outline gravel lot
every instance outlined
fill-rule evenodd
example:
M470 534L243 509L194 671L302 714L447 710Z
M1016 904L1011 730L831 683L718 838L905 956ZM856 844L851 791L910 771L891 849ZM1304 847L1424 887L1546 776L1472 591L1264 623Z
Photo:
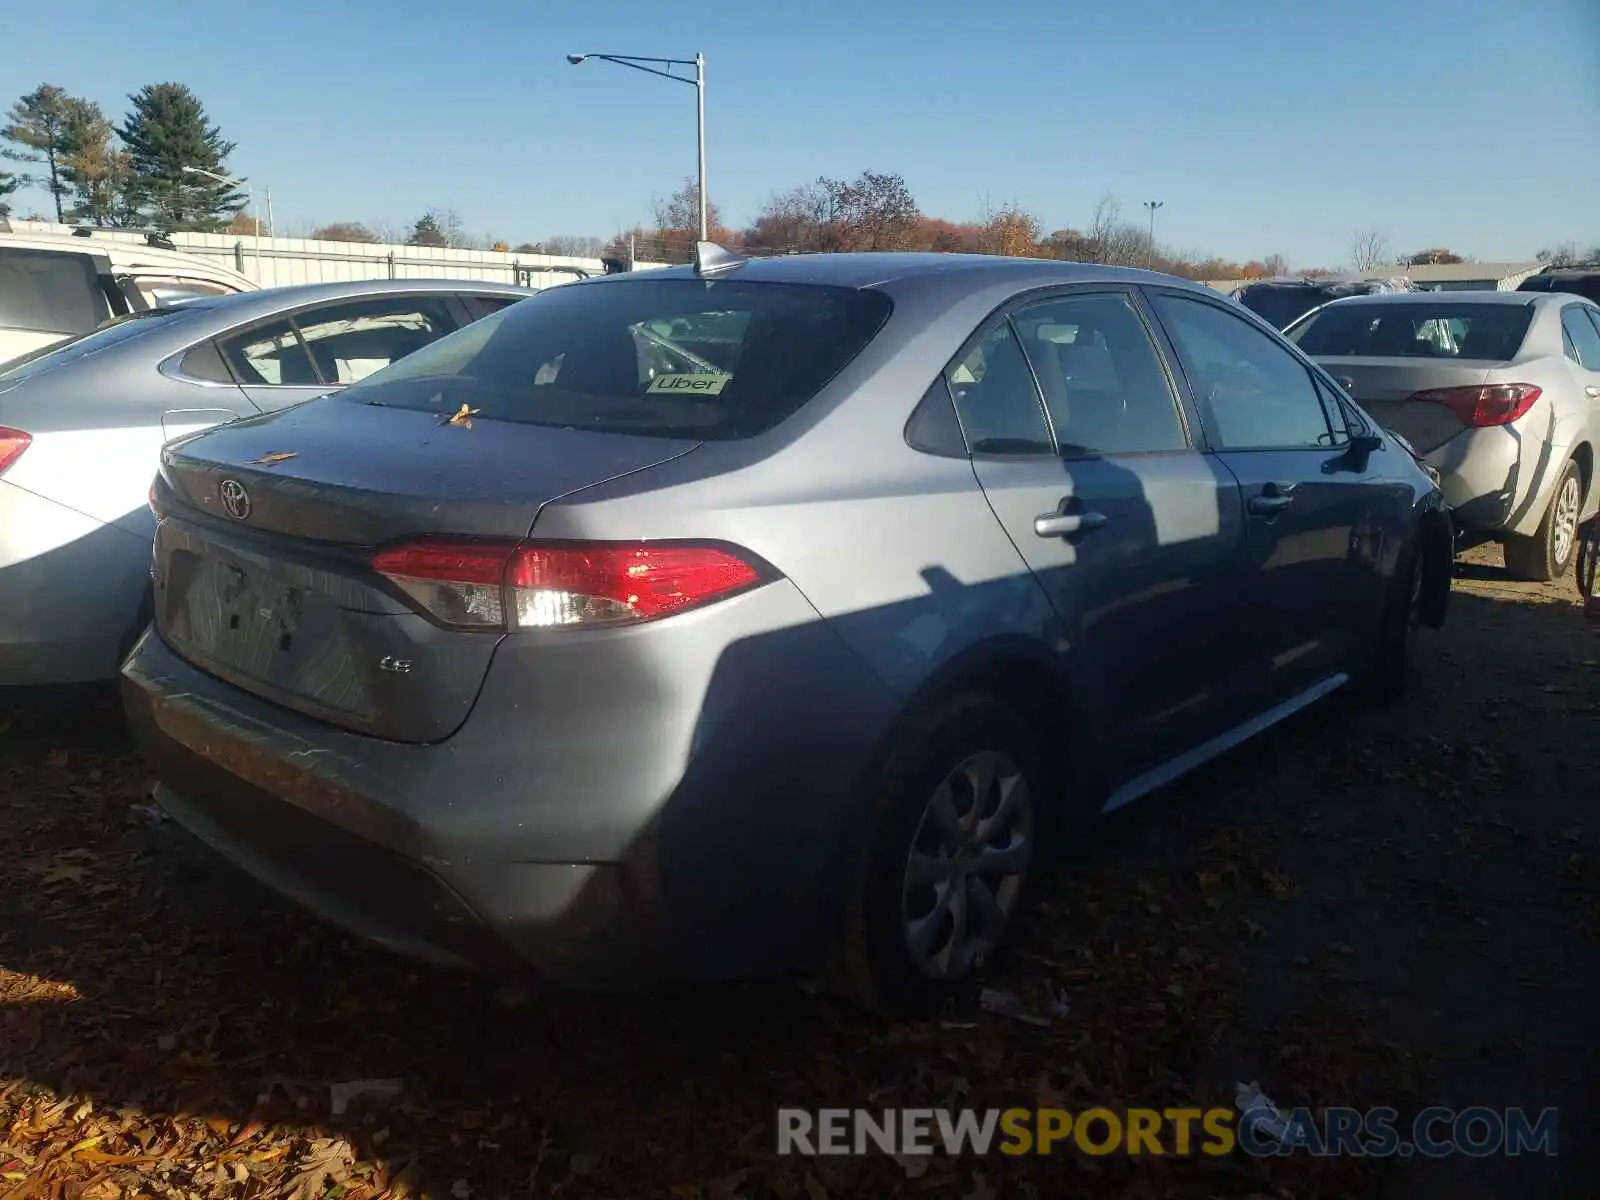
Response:
M1393 711L1353 715L1336 706L1311 714L1110 821L1049 891L1042 920L997 982L1037 1013L1061 995L1070 1007L1041 1027L996 1014L892 1030L796 988L741 988L641 1000L505 995L484 982L419 972L282 906L143 813L149 784L108 703L44 717L25 701L0 714L0 1200L160 1197L705 1197L1027 1196L1590 1197L1600 1190L1600 1073L1594 1029L1600 970L1600 627L1582 622L1571 585L1515 585L1484 552L1461 566L1448 630L1424 636L1416 698ZM908 1168L890 1159L812 1162L773 1155L776 1106L1229 1105L1235 1081L1256 1079L1279 1104L1560 1106L1561 1156L1417 1161L1088 1158L933 1160ZM335 1114L328 1085L366 1078L399 1081Z

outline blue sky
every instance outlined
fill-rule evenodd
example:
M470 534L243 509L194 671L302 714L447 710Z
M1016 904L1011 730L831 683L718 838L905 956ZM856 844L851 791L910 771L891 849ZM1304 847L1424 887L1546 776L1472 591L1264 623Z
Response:
M1156 231L1161 243L1243 259L1281 251L1296 266L1342 262L1357 228L1382 229L1396 252L1440 243L1482 259L1519 259L1560 240L1600 243L1600 0L1151 0L953 3L948 0L809 0L805 3L486 0L456 8L428 0L281 0L269 5L206 6L151 0L138 7L91 0L70 7L19 5L6 15L0 86L5 102L44 81L99 101L117 119L141 84L175 79L194 88L236 148L231 168L271 188L278 227L344 220L404 223L431 205L456 209L470 231L521 241L557 234L606 234L649 217L652 196L671 192L694 168L694 90L603 63L568 66L567 50L707 58L709 195L732 223L746 223L771 194L820 175L852 176L865 169L902 173L925 212L955 220L976 217L984 203L1021 202L1049 228L1085 224L1098 196L1110 190L1138 217L1142 200L1162 200Z

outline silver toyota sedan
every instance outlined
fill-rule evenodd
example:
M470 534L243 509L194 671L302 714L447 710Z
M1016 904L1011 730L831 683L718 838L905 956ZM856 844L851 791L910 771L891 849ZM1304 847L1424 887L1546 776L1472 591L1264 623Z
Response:
M919 1013L968 987L1017 926L1051 838L1160 786L1334 691L1401 692L1413 625L1442 623L1449 589L1450 515L1431 477L1324 373L1261 321L1208 289L1145 271L971 256L865 254L744 260L706 246L699 265L574 283L493 315L334 395L166 446L155 492L155 621L124 665L125 702L171 815L248 872L354 933L434 963L523 965L556 982L606 987L823 969L882 1012Z
M0 687L114 681L123 655L149 619L149 550L154 524L147 501L162 442L238 418L268 412L345 386L496 309L536 293L529 289L461 280L381 280L300 286L155 305L0 366Z
M1408 439L1440 474L1445 495L1452 506L1463 547L1488 540L1502 542L1506 566L1521 578L1540 581L1563 577L1574 565L1580 524L1600 510L1600 489L1595 488L1595 452L1600 443L1600 306L1577 295L1508 291L1462 291L1447 293L1402 293L1335 300L1302 318L1287 329L1287 337L1337 377L1384 427Z

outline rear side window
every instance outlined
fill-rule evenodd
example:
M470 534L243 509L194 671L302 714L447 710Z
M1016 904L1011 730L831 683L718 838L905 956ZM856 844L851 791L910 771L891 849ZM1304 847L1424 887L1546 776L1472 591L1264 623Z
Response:
M290 322L285 318L235 334L220 341L221 352L236 378L243 384L277 386L314 385L320 382L310 358Z
M496 295L461 296L473 321L482 318L520 301L523 297Z
M342 301L312 308L234 333L220 341L221 354L240 383L271 386L338 386L364 379L446 336L457 327L444 301L436 297L401 297Z
M692 279L631 279L624 281L562 286L488 316L342 393L346 400L451 414L468 405L481 419L669 437L734 440L764 432L799 409L867 345L890 313L890 300L880 292L823 286Z
M1187 435L1167 377L1143 322L1127 297L1119 294L1090 294L1053 299L1025 308L1013 320L1043 393L1060 451L1067 456L1180 451L1188 447Z
M1600 372L1600 335L1585 306L1573 304L1562 310L1563 328L1578 363L1588 371Z
M359 381L453 332L457 326L442 298L400 297L345 302L295 313L292 317L324 383L347 384Z
M1295 329L1290 337L1304 353L1316 358L1357 357L1456 359L1506 361L1515 357L1530 327L1533 308L1524 304L1482 304L1443 300L1436 302L1407 302L1395 303L1350 301L1328 306Z
M7 248L0 248L0 328L71 335L88 333L109 315L109 306L100 287L94 265L88 255Z
M1028 362L1009 321L1002 321L982 338L947 373L949 386L970 453L977 455L1018 456L1047 456L1056 453L1051 432Z

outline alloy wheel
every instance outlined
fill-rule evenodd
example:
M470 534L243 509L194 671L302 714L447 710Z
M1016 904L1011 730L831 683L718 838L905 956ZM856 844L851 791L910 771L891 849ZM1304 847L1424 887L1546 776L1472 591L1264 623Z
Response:
M927 802L907 857L902 888L902 911L905 940L914 964L927 978L959 981L982 963L984 956L1001 942L1020 897L1034 856L1035 800L1025 775L1014 760L998 750L970 755L946 775Z
M1580 481L1575 475L1569 475L1562 483L1555 501L1551 522L1552 556L1555 562L1563 565L1568 562L1576 541L1579 511L1581 507L1582 493Z

